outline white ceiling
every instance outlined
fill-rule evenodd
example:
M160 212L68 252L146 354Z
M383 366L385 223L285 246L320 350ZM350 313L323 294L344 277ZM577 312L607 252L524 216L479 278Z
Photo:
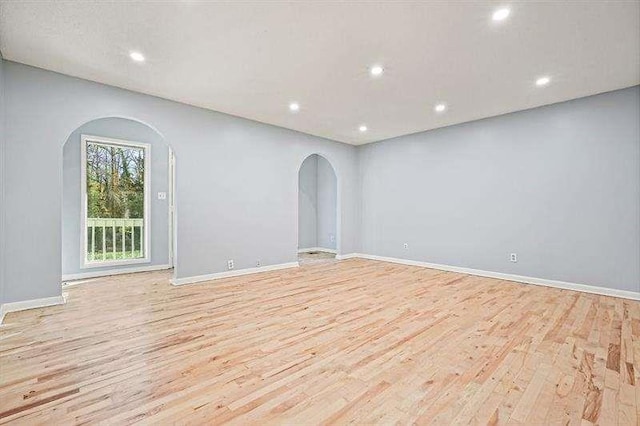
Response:
M640 1L487 1L287 2L211 2L182 0L170 2L32 1L0 1L0 48L6 59L284 127L356 145L640 84ZM491 21L493 10L507 6L512 10L509 19L498 23ZM386 70L381 78L371 78L367 69L373 64L382 64ZM147 59L142 65L128 58L131 50L141 51ZM553 78L548 87L537 88L534 81L543 74ZM449 108L444 114L435 114L433 106L445 101ZM296 115L287 110L289 102L298 101L302 107ZM369 127L365 134L357 130L362 123Z

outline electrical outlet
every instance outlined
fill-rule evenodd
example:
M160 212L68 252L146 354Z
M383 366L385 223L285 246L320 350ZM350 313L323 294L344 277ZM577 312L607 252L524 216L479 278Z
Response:
M408 249L409 247L408 243L404 243L404 249Z
M230 270L234 269L234 261L232 260L228 260L228 269Z
M332 243L335 242L335 235L330 235L330 240Z
M256 262L256 267L260 267L261 266L261 262L262 261L258 260Z
M517 254L515 253L511 253L510 256L510 261L513 262L517 262Z
M165 200L167 196L167 193L165 192L158 192L157 195L158 199L161 200Z

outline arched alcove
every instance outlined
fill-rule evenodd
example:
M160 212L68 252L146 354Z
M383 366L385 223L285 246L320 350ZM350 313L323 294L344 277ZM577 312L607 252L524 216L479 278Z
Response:
M89 121L75 129L68 137L62 147L62 255L62 281L91 276L103 275L109 272L122 272L134 268L139 270L171 268L175 259L175 235L174 192L175 164L173 151L162 135L152 126L134 119L118 117L105 117ZM111 151L113 155L106 154L112 167L108 181L101 185L102 195L98 197L93 189L83 189L82 182L92 180L87 178L88 146L99 147L105 152ZM88 204L91 197L99 198L101 203L122 204L119 213L109 210L104 214L96 214ZM118 192L110 189L116 187L116 181L122 183L125 178L129 183L125 190ZM104 221L98 220L95 216L105 216ZM108 175L103 169L101 176ZM143 187L142 198L138 195ZM114 152L119 152L117 160Z
M334 256L325 256L325 254L336 255L339 246L338 241L339 237L338 226L338 180L334 168L327 158L318 154L312 154L305 158L300 167L298 174L298 252L305 256L304 253L318 253L318 256L325 258Z

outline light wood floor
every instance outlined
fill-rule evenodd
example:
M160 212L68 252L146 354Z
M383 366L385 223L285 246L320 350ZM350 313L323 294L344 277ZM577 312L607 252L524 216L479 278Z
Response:
M0 421L30 424L110 423L192 424L232 422L236 424L397 423L438 424L637 424L640 395L640 306L638 302L368 260L355 259L177 287L169 286L167 272L111 277L68 288L67 305L9 314L0 330Z
M304 265L318 263L325 263L332 262L336 261L336 256L334 253L330 253L321 251L317 251L309 253L299 253L298 257L298 261L300 265Z

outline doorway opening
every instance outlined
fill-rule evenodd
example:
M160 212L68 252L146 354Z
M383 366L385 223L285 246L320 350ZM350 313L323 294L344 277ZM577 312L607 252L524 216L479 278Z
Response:
M326 158L317 154L312 154L305 159L300 167L298 179L298 259L301 264L321 263L334 261L337 253L337 178L334 168Z

